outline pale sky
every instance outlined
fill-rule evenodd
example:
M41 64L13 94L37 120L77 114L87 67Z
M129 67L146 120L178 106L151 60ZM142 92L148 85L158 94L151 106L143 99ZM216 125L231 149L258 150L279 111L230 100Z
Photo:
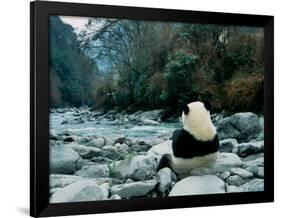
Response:
M88 23L88 19L90 18L86 17L70 16L60 16L60 17L64 23L70 24L74 29L76 33L80 32L83 27Z

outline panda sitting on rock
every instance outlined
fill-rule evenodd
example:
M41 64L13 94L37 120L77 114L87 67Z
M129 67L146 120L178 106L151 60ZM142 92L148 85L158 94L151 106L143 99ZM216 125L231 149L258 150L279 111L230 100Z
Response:
M157 168L157 171L165 167L169 167L176 173L179 175L185 175L189 174L192 169L204 167L208 168L213 166L217 159L219 148L219 141L216 129L211 120L210 114L210 110L211 106L209 102L205 102L203 103L198 101L190 103L184 107L182 115L183 128L175 130L172 137L172 154L167 154L163 155L161 159Z

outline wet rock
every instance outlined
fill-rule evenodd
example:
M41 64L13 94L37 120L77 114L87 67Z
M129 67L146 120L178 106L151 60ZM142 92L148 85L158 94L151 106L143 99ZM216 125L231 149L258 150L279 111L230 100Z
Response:
M253 113L249 112L245 112L247 113L237 113L229 117L223 119L216 123L219 137L221 140L230 138L234 138L238 140L238 142L247 142L251 140L252 139L256 139L261 131L262 129L258 116Z
M219 147L220 152L227 152L231 153L232 151L234 146L238 144L237 140L235 139L225 139L221 141L220 142L220 149Z
M88 180L82 180L71 184L57 191L51 196L50 201L52 203L75 202L87 201L106 200L107 198L103 191L95 182Z
M233 153L235 153L242 157L245 157L249 155L259 153L264 151L264 141L259 141L255 142L251 142L238 144L233 147Z
M51 149L50 154L50 172L56 174L73 174L76 170L76 163L79 158L80 158L77 152L63 145L53 145L55 146L50 146Z
M103 164L99 165L90 165L82 167L80 170L75 173L75 175L83 177L92 178L109 177L109 169L107 165Z
M155 179L150 180L128 183L119 185L112 186L110 190L110 193L113 195L117 194L118 195L122 198L127 198L140 196L144 196L149 192L156 186L157 182Z
M220 179L216 176L212 175L205 175L203 176L191 176L181 180L175 184L170 193L169 196L180 196L191 195L210 194L221 193L225 193L225 183Z

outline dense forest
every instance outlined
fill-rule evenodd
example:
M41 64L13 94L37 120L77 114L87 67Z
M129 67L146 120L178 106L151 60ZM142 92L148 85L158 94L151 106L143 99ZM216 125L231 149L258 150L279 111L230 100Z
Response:
M149 109L164 108L168 115L180 109L182 104L197 100L208 100L212 102L214 111L246 111L263 112L263 104L264 58L263 32L262 28L210 25L190 24L166 22L157 22L117 19L106 19L90 18L84 29L76 34L71 26L62 22L59 16L50 16L50 102L53 107L89 105L95 109L109 110L114 108L118 110L134 111L140 109Z

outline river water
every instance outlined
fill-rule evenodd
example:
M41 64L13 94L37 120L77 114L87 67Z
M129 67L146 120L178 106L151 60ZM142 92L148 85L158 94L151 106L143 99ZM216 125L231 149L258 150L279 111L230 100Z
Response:
M97 136L104 136L108 135L115 134L123 135L127 137L141 138L150 137L156 137L161 135L170 134L177 128L181 127L181 122L162 122L158 125L145 125L137 124L134 122L121 122L117 120L112 121L104 119L98 121L96 120L90 121L86 121L83 123L78 123L72 124L74 123L61 124L64 120L70 121L76 118L72 112L59 113L55 112L50 112L50 130L57 134L67 130L71 130L75 135L82 136L94 135Z

